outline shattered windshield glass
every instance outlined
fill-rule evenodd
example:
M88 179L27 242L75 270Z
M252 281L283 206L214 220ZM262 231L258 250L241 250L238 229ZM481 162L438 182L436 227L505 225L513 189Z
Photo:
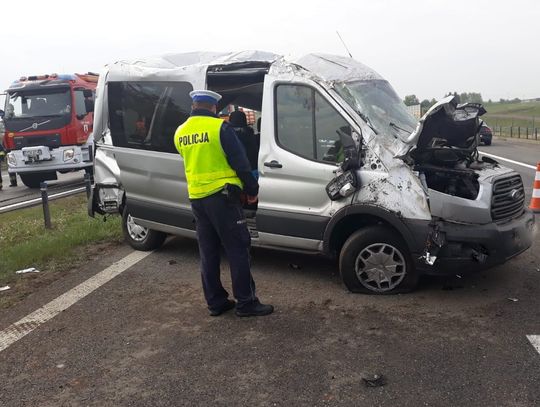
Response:
M406 108L401 100L387 81L383 80L368 80L366 81L357 81L337 84L336 89L342 98L374 129L376 133L384 133L393 135L405 141L412 131L416 128L417 120Z

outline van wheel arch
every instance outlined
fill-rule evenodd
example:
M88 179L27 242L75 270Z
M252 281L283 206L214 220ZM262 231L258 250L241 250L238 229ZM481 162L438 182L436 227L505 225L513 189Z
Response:
M372 226L383 226L395 232L403 240L410 252L412 252L415 240L414 236L400 218L398 214L391 212L379 207L367 205L344 207L333 216L326 228L323 241L325 254L333 258L338 258L344 244L351 235L360 229Z

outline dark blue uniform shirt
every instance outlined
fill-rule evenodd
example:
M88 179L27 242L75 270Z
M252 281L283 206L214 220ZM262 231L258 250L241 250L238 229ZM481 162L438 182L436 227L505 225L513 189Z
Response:
M224 122L220 130L220 141L228 162L231 167L237 174L244 186L245 193L250 196L257 196L259 187L258 183L251 170L251 166L247 157L244 147L238 138L233 128L228 123ZM191 116L204 116L217 117L217 115L210 111L205 109L196 109L191 112Z

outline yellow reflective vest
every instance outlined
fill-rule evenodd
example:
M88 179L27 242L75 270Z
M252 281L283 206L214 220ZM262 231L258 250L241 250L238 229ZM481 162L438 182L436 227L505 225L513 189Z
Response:
M175 147L183 157L189 197L191 199L200 199L211 195L221 190L227 184L237 185L242 189L242 183L235 172L228 163L221 144L220 131L224 120L208 116L191 116L186 122L179 126L175 133L174 138Z

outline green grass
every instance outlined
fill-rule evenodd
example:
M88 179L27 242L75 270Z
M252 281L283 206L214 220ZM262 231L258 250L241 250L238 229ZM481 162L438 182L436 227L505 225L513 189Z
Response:
M25 276L16 275L15 271L24 268L35 267L43 273L67 270L75 262L83 261L87 250L92 244L109 241L119 241L121 237L121 221L119 216L109 218L105 223L101 217L95 218L90 218L87 213L85 196L78 195L73 197L66 198L50 202L51 219L53 228L47 231L44 226L42 206L0 214L0 286L16 283Z
M523 103L484 103L487 112L482 118L489 126L496 127L502 126L505 127L528 127L531 129L535 127L540 129L540 102L525 102Z

